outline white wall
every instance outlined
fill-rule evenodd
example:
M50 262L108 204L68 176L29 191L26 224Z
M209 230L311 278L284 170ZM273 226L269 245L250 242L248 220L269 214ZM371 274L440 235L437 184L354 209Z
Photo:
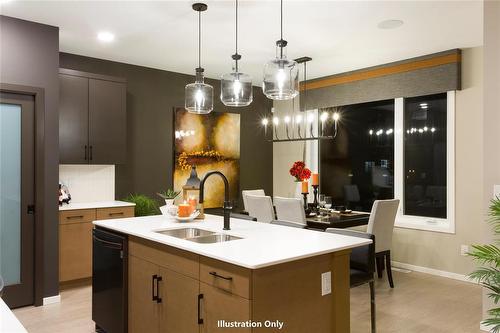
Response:
M456 179L455 187L456 195L456 208L455 215L456 234L448 234L399 228L395 229L393 241L393 260L413 265L461 274L467 274L473 270L474 265L469 258L460 255L460 246L469 244L478 243L482 240L481 225L484 219L483 190L483 171L482 167L483 155L482 141L483 121L482 113L483 97L483 48L463 49L462 74L463 89L456 93ZM287 171L294 161L302 158L302 151L303 143L275 143L273 149L273 187L275 195L290 195L295 189L293 182ZM275 102L275 109L277 113L289 109L289 102Z
M72 198L71 202L74 203L86 202L107 201L115 200L115 165L59 165L59 182L67 186L70 192Z

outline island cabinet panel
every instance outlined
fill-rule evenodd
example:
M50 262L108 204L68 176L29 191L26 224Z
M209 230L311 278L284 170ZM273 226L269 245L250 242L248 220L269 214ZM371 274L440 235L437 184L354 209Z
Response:
M205 257L200 257L200 281L239 296L249 299L251 298L251 270L216 260Z
M292 333L315 332L332 332L342 333L350 331L349 324L350 309L349 300L349 260L350 250L338 252L281 264L260 269L254 270L252 276L253 285L252 292L252 320L263 323L267 320L274 322L278 320L284 322L283 332ZM321 275L326 272L331 272L331 293L322 296L322 280ZM252 332L269 332L270 329L264 326L260 328L254 328Z
M199 256L190 252L184 251L168 246L134 237L129 237L129 253L137 257L151 262L163 267L198 280L199 278Z
M159 324L160 310L157 301L152 298L156 295L156 281L152 278L159 275L160 271L158 266L145 260L129 255L128 278L128 332L133 333L135 332L140 333L144 332L153 333L159 332L160 328Z
M158 293L161 299L161 303L159 303L160 319L160 332L191 333L198 332L199 328L198 317L198 304L199 284L198 280L186 276L165 268L160 267L159 277L162 279L159 282L159 289Z
M227 323L236 322L244 322L252 320L251 301L222 289L200 282L200 294L204 296L201 301L201 317L203 320L201 327L201 333L236 332L248 333L253 332L251 328L234 328L224 327L222 320Z

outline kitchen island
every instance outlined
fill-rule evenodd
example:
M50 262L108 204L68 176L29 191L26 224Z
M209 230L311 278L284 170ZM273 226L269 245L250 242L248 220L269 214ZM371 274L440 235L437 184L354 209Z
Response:
M351 248L369 244L369 240L231 218L231 230L222 230L223 224L222 217L207 215L205 219L189 223L179 223L173 219L161 216L130 218L93 222L96 226L128 235L128 332L171 332L180 333L207 332L275 332L303 333L307 332L344 333L350 331L349 282L349 254Z

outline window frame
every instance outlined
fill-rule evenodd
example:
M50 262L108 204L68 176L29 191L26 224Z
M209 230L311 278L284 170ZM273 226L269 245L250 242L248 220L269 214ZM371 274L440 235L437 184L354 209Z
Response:
M456 95L455 91L447 91L447 143L447 155L446 159L447 165L447 215L446 219L440 218L406 215L404 213L404 136L404 98L395 98L394 130L394 197L400 200L395 226L396 227L455 234L455 119Z

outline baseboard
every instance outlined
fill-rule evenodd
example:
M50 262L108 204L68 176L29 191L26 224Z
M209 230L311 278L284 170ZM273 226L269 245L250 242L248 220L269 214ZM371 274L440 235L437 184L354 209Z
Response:
M395 267L428 274L449 278L456 280L472 283L476 283L471 280L465 275L460 274L446 271L439 270L426 267L413 265L394 261L392 261L392 265Z
M487 327L489 326L482 323L480 323L480 329L481 331L490 332L490 329Z
M51 304L58 303L61 301L61 298L59 294L57 295L48 297L44 297L43 300L43 306Z

